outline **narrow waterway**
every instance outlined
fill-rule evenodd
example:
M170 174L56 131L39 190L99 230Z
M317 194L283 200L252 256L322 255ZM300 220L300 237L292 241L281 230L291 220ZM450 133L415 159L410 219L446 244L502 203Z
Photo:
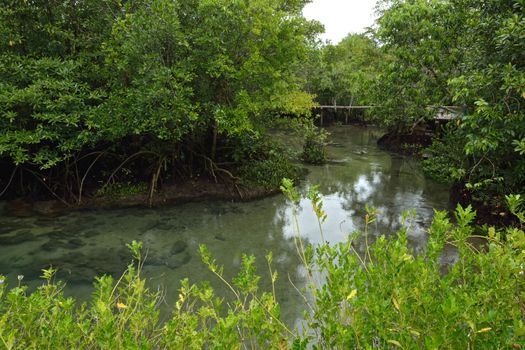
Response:
M228 292L204 267L198 254L199 244L205 244L220 264L224 265L225 275L231 279L239 268L243 253L256 255L258 271L262 276L261 289L270 290L268 273L264 257L271 250L274 256L274 269L280 273L276 291L282 306L283 317L289 324L300 318L304 306L298 293L291 283L300 289L304 284L304 275L297 258L293 241L292 208L281 194L247 203L208 201L154 209L96 210L74 212L58 217L36 217L18 218L0 215L0 274L7 275L11 285L16 284L17 275L24 275L24 282L33 288L40 283L39 277L41 269L50 265L59 268L59 277L67 281L66 293L88 301L94 276L106 273L119 276L131 259L124 244L134 240L142 241L147 255L143 272L153 288L160 287L165 295L164 310L170 310L178 296L179 281L187 276L192 282L210 280L219 293L227 297ZM324 228L325 239L331 242L344 241L350 233L363 227L366 204L379 210L379 220L371 230L371 234L392 234L399 227L403 211L415 209L417 213L411 224L409 239L416 252L425 248L426 230L433 215L433 208L446 209L448 205L448 188L425 179L416 160L381 151L375 144L381 133L378 129L344 126L330 129L328 154L332 161L324 166L308 167L309 173L299 190L305 192L316 183L324 197L324 208L328 215ZM320 241L319 229L309 202L305 200L300 203L298 218L302 238L315 244Z

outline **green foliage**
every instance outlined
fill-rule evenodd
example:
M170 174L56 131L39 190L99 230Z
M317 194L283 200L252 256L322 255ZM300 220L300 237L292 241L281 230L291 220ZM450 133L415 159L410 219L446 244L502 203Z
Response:
M431 120L435 115L435 110L429 106L457 105L463 108L465 115L458 118L456 127L449 130L441 140L436 141L430 150L433 156L425 165L427 172L447 182L454 181L466 184L476 198L485 203L491 202L491 198L496 198L500 205L505 194L522 192L525 184L525 159L523 155L523 140L525 133L525 113L523 107L525 84L525 65L523 32L525 32L525 6L521 0L488 0L418 1L384 0L379 5L380 16L375 36L392 60L381 69L377 81L375 102L380 108L374 109L374 114L382 125L395 132L411 131L419 123Z
M320 165L326 163L326 152L325 148L326 140L328 133L323 129L319 129L313 126L306 129L305 134L303 150L301 157L304 162L311 164Z
M522 196L518 194L519 195L510 195L506 196L506 199L510 212L518 218L522 225L525 225L525 201L522 197Z
M307 90L316 95L319 103L323 105L331 105L335 103L342 105L367 105L370 101L370 89L377 74L380 62L384 59L376 43L369 37L361 35L349 35L336 45L329 44L317 48L310 53L309 58L304 64L304 74L307 74Z
M267 189L278 189L283 178L288 178L298 180L302 173L301 169L298 165L291 163L290 158L276 150L269 152L268 156L263 159L255 160L248 162L240 168L240 173L244 183L261 186Z
M451 106L453 94L447 84L447 80L462 73L460 65L465 53L462 47L461 36L465 18L454 8L453 1L432 1L418 0L414 1L386 0L379 3L378 28L374 36L382 45L383 52L389 59L384 61L374 85L372 97L376 106L371 116L390 131L401 133L409 131L417 123L433 118L436 112L428 106Z
M123 183L119 182L117 183L113 183L107 184L98 190L97 189L96 195L100 197L104 197L112 199L116 199L128 196L142 193L146 193L148 189L148 184L143 182L137 183Z
M298 64L306 58L309 44L319 27L302 16L302 9L307 1L263 0L250 1L210 0L145 0L123 1L92 0L75 2L45 1L10 1L0 9L0 154L1 161L34 175L41 186L68 199L80 198L84 180L94 184L109 181L103 177L137 154L141 155L142 165L127 178L139 180L149 176L154 185L160 176L176 173L191 174L194 170L214 168L201 162L231 161L237 150L220 146L255 133L265 134L275 115L308 116L314 104L312 95L302 91L303 80L297 73ZM99 152L105 153L101 159L92 156ZM233 166L240 166L238 158ZM165 164L161 172L159 164Z
M451 225L444 212L438 212L430 229L427 251L415 257L407 243L407 230L403 229L393 238L380 237L369 249L369 255L357 252L353 248L354 238L332 247L325 245L317 248L316 259L326 283L316 296L316 309L309 319L309 325L320 335L319 348L345 349L373 344L380 348L392 346L414 349L425 348L509 348L516 344L522 344L525 339L524 309L522 304L525 293L523 270L525 236L523 232L511 229L506 232L508 240L502 241L494 230L488 239L486 251L480 252L467 239L473 233L470 224L474 215L470 209L458 208L457 214L458 226ZM444 273L440 257L447 241L452 242L457 250L457 262Z
M461 154L464 150L461 146L462 136L457 130L456 126L452 126L447 128L441 138L435 139L430 147L424 150L425 154L429 157L422 162L424 174L441 183L450 184L460 181L465 177L465 168L467 165L466 160L462 157L457 157L457 154Z
M296 205L300 202L301 198L300 194L297 191L294 185L294 181L291 179L287 178L283 178L281 184L280 189L283 194L291 201Z

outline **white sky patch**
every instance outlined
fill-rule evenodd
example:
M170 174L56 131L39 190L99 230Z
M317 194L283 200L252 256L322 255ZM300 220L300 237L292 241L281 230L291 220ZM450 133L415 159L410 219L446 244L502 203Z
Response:
M373 26L375 17L374 10L376 0L313 0L311 4L306 5L303 12L304 16L308 19L314 19L322 23L325 27L325 33L320 36L323 40L329 40L334 44L338 43L350 33L361 33L365 31L367 27Z

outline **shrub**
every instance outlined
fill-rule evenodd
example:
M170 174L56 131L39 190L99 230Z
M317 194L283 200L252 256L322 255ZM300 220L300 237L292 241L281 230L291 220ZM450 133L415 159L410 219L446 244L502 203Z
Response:
M240 175L244 182L249 185L261 186L267 189L277 190L283 178L289 178L298 180L302 172L300 167L291 162L291 155L285 150L272 143L266 142L262 142L257 147L257 152L251 155L252 159L244 164L240 169Z
M465 137L456 132L454 126L445 128L443 137L440 139L437 138L432 141L432 145L423 151L430 157L423 161L423 170L425 174L438 182L446 184L452 184L464 178L465 174L464 170L467 161L463 153L463 148L462 143Z
M309 268L314 273L323 277L323 286L314 289L315 307L314 312L307 316L307 325L319 336L303 338L310 343L319 344L320 348L341 349L370 347L385 348L425 349L510 348L525 341L525 275L525 236L523 231L512 229L507 230L507 241L503 241L495 230L489 230L490 235L486 240L487 245L480 249L469 242L474 229L470 224L476 214L469 209L458 208L455 215L459 224L453 225L444 212L437 212L429 232L429 239L426 252L417 257L408 246L408 228L403 228L392 239L382 236L363 252L357 252L354 244L359 235L353 236L346 242L332 246L325 244L318 247ZM452 266L444 266L440 259L447 244L457 249L457 262ZM368 216L368 222L373 222L373 216Z
M144 182L141 182L134 184L130 182L125 183L121 182L116 183L110 183L105 185L96 192L96 196L100 197L104 197L112 199L117 199L142 193L146 193L148 189L148 184Z
M326 161L326 156L325 145L328 134L324 129L318 129L314 127L309 127L305 133L305 138L302 155L302 159L305 163L317 165L323 165Z

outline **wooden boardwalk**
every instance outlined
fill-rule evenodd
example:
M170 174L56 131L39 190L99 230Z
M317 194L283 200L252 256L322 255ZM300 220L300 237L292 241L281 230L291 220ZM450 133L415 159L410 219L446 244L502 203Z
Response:
M429 106L426 108L438 110L434 119L438 121L448 121L453 120L457 118L464 113L464 107L460 106ZM372 105L368 106L356 106L324 105L319 106L315 109L326 110L354 110L360 110L376 108L381 107Z
M335 109L333 110L340 109L348 110L355 109L364 109L375 108L378 106L345 106L331 105L333 106L327 105L322 105L315 108L322 109Z

